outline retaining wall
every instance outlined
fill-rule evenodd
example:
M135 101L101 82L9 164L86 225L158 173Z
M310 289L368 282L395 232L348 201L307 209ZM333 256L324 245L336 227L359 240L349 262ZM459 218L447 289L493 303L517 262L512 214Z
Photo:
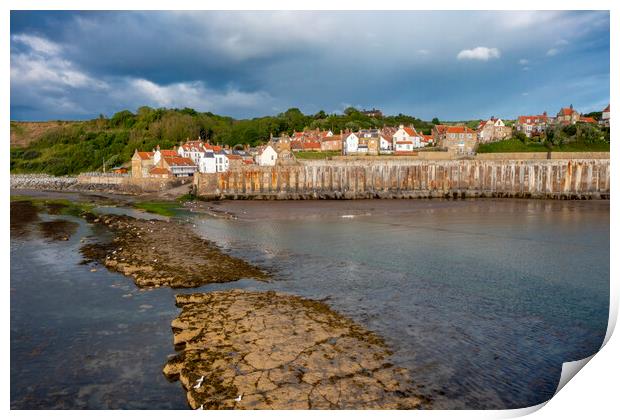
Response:
M375 161L351 162L322 161L290 167L252 167L221 173L195 175L194 182L197 194L206 198L227 199L322 199L464 197L521 197L544 198L608 198L610 190L609 159L583 159L557 160L455 160L425 161L418 160L379 162Z

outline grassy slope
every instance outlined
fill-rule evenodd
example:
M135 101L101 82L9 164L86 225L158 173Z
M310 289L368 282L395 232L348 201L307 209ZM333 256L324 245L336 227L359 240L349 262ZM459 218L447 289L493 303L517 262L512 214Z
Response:
M540 143L524 143L518 140L511 139L513 140L509 140L486 144L481 144L476 152L481 153L504 153L527 152L547 152L549 149L544 145ZM600 151L610 151L610 147L609 143L599 143L589 144L578 142L571 143L567 143L561 146L553 146L550 150L560 152L577 152Z

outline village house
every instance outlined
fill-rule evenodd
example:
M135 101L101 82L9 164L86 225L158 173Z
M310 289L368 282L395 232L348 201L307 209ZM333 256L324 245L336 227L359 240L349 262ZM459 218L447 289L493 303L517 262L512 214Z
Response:
M321 139L320 146L320 151L342 151L343 144L342 135L340 134L338 135L334 135L325 137Z
M275 151L279 154L284 151L291 151L291 139L288 135L284 133L278 137L271 136L270 139L269 144L273 147Z
M601 121L600 119L599 124L605 127L610 127L610 105L608 105L602 112Z
M164 157L178 157L176 150L161 150L158 145L152 152L140 151L136 149L131 161L132 173L132 177L137 178L146 178L151 177L150 170L157 166L161 167L162 159Z
M392 153L393 151L393 135L391 135L387 134L383 132L379 135L380 145L380 149L381 153Z
M400 125L398 129L393 136L393 149L395 154L403 154L412 153L416 149L422 147L422 136L416 132L415 128L411 127L405 127L404 125Z
M478 135L478 139L480 143L489 143L504 140L510 137L512 133L512 129L506 126L504 122L499 118L490 117L490 119L485 121L481 121L478 127L477 133Z
M579 121L579 122L583 123L596 124L597 122L594 118L590 117L580 116Z
M550 120L548 117L546 112L542 112L544 113L540 115L523 116L519 116L516 123L515 128L518 132L524 133L527 137L531 137L543 133L550 124Z
M424 147L432 145L434 143L433 136L431 135L421 134L422 136L422 143Z
M178 147L177 154L182 157L190 158L194 163L198 165L200 160L207 151L207 149L202 141L199 140L195 141L188 141Z
M458 126L436 125L433 129L434 142L440 147L444 148L451 152L458 154L472 154L476 149L478 142L477 135L475 131L465 126Z
M344 135L344 141L343 139L345 155L346 154L354 154L358 153L359 139L359 138L355 133L351 132L346 132Z
M574 124L580 120L581 114L575 110L571 104L569 108L561 108L557 115L556 120L556 124L567 125Z
M265 145L258 148L257 147L256 154L254 157L254 161L260 166L274 166L276 163L278 157L278 153L274 149L274 148L269 145Z

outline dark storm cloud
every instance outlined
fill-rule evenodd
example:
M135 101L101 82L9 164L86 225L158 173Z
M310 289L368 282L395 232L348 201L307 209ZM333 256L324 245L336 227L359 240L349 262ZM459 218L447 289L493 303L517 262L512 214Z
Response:
M328 112L341 111L345 106L379 107L392 114L405 113L427 118L458 119L499 115L508 118L524 112L552 111L570 102L584 112L604 107L609 99L609 13L603 12L37 12L11 12L11 118L17 119L85 118L143 105L185 107L242 117L273 114L294 106L308 113L323 109Z

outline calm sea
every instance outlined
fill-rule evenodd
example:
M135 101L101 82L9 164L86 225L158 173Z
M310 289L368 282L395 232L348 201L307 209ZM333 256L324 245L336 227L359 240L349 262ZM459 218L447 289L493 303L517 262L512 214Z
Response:
M402 200L380 201L228 202L218 206L238 215L236 221L189 214L199 232L229 252L273 271L275 280L265 283L248 280L202 287L198 291L240 288L283 291L328 301L333 308L383 336L394 351L394 363L410 368L417 390L432 397L436 408L516 408L538 404L554 395L563 362L587 357L599 349L606 331L609 302L609 202L588 202L505 200L442 201ZM186 408L180 384L167 382L160 371L168 355L174 353L169 322L179 313L174 306L174 290L138 291L130 280L101 268L91 273L91 266L79 265L80 238L104 235L83 224L69 242L47 242L35 236L11 239L11 407L16 408Z

